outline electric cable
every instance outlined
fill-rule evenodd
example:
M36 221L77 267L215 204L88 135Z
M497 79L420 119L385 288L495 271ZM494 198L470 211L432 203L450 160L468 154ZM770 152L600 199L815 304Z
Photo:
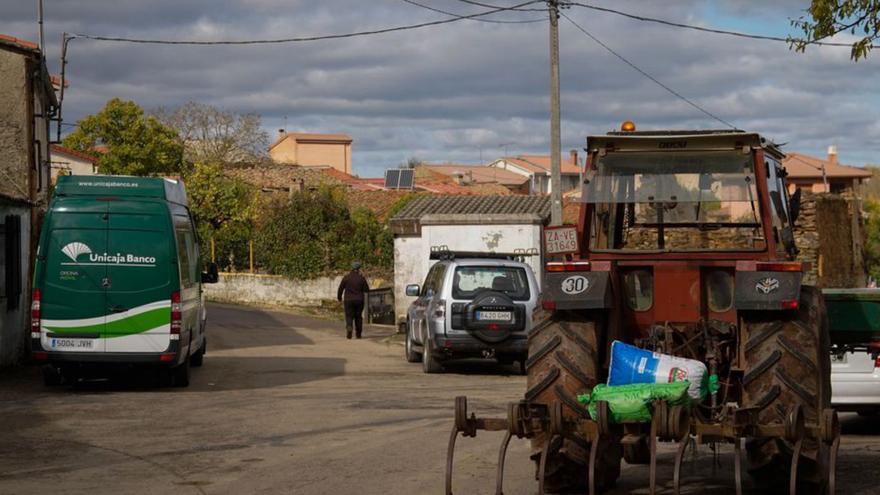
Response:
M546 22L549 20L545 18L537 19L513 20L503 20L487 19L475 18L471 20L488 23L509 24L522 24L533 23ZM403 2L442 14L455 17L459 17L461 15L454 13L439 9L411 0L402 0Z

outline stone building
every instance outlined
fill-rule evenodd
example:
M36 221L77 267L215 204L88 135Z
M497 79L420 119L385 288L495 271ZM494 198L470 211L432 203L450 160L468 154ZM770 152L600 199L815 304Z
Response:
M0 34L0 158L0 267L1 286L0 291L0 366L14 363L23 353L28 336L30 296L30 278L41 218L47 205L50 186L50 162L49 133L50 119L54 116L57 103L52 82L37 44Z

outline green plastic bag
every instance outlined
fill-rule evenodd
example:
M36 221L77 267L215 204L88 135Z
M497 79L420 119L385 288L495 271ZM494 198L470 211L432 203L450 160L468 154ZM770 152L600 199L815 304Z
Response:
M656 400L664 400L670 405L690 405L690 399L688 395L689 381L648 384L633 384L614 386L600 384L595 386L592 393L578 396L578 401L586 405L592 418L596 421L597 415L597 402L602 401L608 402L612 423L631 422L651 422L650 404Z

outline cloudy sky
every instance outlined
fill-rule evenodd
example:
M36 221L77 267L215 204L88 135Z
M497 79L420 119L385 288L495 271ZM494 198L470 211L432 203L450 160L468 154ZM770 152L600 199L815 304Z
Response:
M362 176L376 176L412 156L431 162L479 163L506 154L549 153L548 23L491 23L465 20L402 32L345 39L276 45L188 47L126 44L79 39L70 42L68 70L70 85L65 97L65 121L71 122L96 111L112 96L131 99L146 108L177 105L192 100L239 111L259 113L273 138L280 127L293 131L349 133L354 139L354 172ZM722 36L640 22L575 6L564 13L599 39L650 74L715 115L743 129L757 131L795 151L822 156L830 144L838 145L841 162L853 164L880 163L880 52L859 63L850 62L848 48L812 47L803 55L789 50L787 44ZM50 70L57 71L61 32L141 38L216 40L224 39L282 38L353 32L447 19L446 15L396 0L44 0ZM673 96L613 56L567 21L560 19L563 150L583 147L585 135L608 131L630 118L641 128L720 128L721 124ZM685 23L780 36L795 33L789 20L801 16L809 0L750 1L672 0L584 0L593 4ZM35 0L13 0L0 4L0 33L36 40ZM486 10L458 0L416 0L423 4L460 15ZM546 17L542 12L508 12L487 17L494 20L523 21ZM487 3L511 5L525 0L483 0Z

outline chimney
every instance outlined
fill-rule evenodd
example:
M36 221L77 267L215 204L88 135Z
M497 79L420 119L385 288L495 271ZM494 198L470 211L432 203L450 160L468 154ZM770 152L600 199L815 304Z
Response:
M578 153L576 149L572 149L571 151L570 149L570 158L572 162L576 165L578 164Z
M828 158L827 160L830 165L836 165L838 162L838 154L836 145L830 145L827 152L828 154Z
M282 129L278 129L278 132L279 138L283 137L285 134L285 129L281 128Z

